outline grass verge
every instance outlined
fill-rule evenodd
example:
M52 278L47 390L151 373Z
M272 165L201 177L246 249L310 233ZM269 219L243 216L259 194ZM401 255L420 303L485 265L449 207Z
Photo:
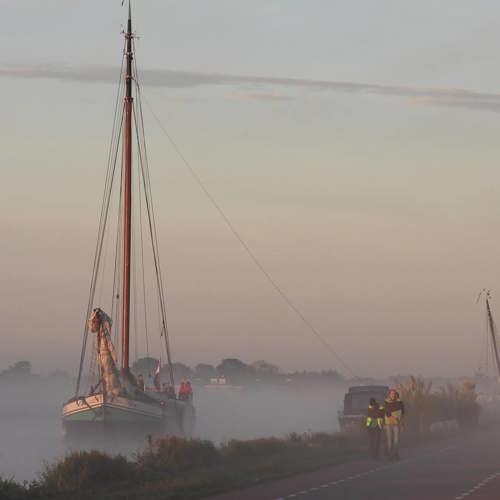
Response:
M242 441L233 439L217 447L209 441L197 440L186 440L175 437L163 437L152 442L131 461L122 456L112 456L96 451L84 451L74 452L47 467L35 482L25 485L20 485L12 481L0 481L0 498L12 500L37 498L114 500L129 499L196 499L220 492L254 485L264 481L349 461L361 457L366 453L365 437L342 434L312 433L308 434L292 434L283 439L269 438Z

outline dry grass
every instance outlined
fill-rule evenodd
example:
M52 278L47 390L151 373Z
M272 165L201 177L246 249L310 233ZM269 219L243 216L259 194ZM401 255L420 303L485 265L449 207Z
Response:
M204 440L188 440L173 436L168 436L159 438L150 443L144 451L138 454L135 464L136 469L142 477L156 476L160 474L164 477L175 477L182 473L209 466L219 463L222 457L220 452L212 442Z
M430 426L433 422L456 419L462 428L476 425L480 411L474 382L466 381L462 384L449 384L445 387L432 391L432 381L426 381L421 377L412 377L406 382L398 384L397 388L406 407L406 424L409 430L422 434L429 432Z
M17 483L12 479L4 479L0 478L0 499L19 500L26 499L28 494L27 490L24 486Z
M1 499L60 498L110 500L132 498L165 499L184 498L200 498L209 494L253 484L258 481L316 469L323 466L347 461L365 454L365 438L361 435L357 437L324 433L289 434L285 439L265 438L245 441L231 440L217 447L210 441L181 439L173 436L167 436L152 441L131 461L122 456L111 456L97 451L83 452L74 452L52 465L48 465L37 481L24 486L11 482L5 482L5 494L0 494Z
M45 494L54 494L83 491L97 491L107 487L111 481L116 484L134 480L136 476L136 467L121 455L113 456L97 451L78 451L70 454L61 460L51 465L47 465L44 472L40 476L39 480L31 485L30 490Z

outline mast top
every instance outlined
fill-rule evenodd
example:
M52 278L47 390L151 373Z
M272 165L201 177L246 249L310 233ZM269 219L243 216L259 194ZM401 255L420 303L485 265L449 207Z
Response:
M128 15L127 30L125 34L127 37L131 37L132 35L132 24L131 5L131 0L129 0L128 5Z
M125 100L132 100L132 87L133 73L132 75L133 45L132 40L134 37L132 30L131 2L131 0L129 0L128 7L128 16L127 29L124 35L126 42L125 52L126 60L126 74L125 72L126 89Z
M479 292L477 299L476 300L476 305L484 294L486 301L490 301L488 300L491 299L491 290L484 288Z

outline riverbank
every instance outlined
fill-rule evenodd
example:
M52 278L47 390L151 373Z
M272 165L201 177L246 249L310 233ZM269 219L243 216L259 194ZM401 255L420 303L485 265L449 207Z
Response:
M264 482L360 460L367 457L367 440L365 434L321 433L292 434L283 439L267 438L252 440L232 440L218 446L209 441L165 437L151 442L131 460L119 455L114 456L96 451L82 451L71 453L61 460L49 465L36 481L23 485L10 481L0 482L0 497L11 500L42 498L62 499L70 497L77 500L91 498L98 500L141 499L197 499L227 491L250 487ZM414 434L407 434L402 438L406 447L430 440L428 435L418 437ZM431 436L435 441L440 436Z

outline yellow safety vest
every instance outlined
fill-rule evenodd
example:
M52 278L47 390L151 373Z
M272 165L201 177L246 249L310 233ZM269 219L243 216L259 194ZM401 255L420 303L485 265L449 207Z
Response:
M368 415L366 419L366 427L375 429L376 428L382 428L384 421L383 415L384 407L379 405L379 407L375 406L369 405L368 410Z

